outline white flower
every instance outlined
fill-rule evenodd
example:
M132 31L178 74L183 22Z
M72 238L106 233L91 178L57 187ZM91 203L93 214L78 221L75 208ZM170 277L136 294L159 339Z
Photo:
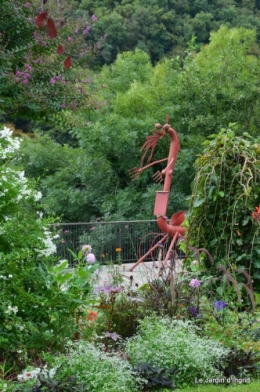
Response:
M40 211L35 212L38 214L40 219L42 219L43 215L44 214Z
M12 307L11 305L8 305L7 310L4 312L9 315L13 312L15 315L18 311L18 307L16 306Z
M21 382L25 382L31 379L36 379L41 371L41 369L40 368L36 368L32 370L26 370L21 374L17 376L17 380Z
M38 201L42 198L42 193L41 192L37 192L34 196L34 200L37 202Z
M20 146L20 140L17 138L12 137L13 133L9 128L5 127L4 128L3 130L0 130L0 139L2 139L1 143L0 152L0 156L2 159L6 159L8 154L11 154L18 150Z
M52 242L51 238L47 236L48 237L44 238L39 237L39 238L44 244L44 248L42 249L37 249L36 247L35 251L40 255L38 256L45 256L47 257L54 253L56 253L57 249L56 245ZM46 235L46 232L45 233Z

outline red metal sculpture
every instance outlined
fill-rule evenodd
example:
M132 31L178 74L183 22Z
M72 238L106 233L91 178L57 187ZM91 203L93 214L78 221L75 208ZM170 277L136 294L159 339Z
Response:
M156 191L156 196L154 210L154 214L157 218L157 223L159 227L165 234L160 241L150 248L148 252L144 255L131 267L130 272L157 248L161 246L166 241L168 237L172 237L172 239L163 263L164 267L166 265L177 239L185 233L185 227L181 226L185 217L185 212L183 211L173 214L169 222L166 216L172 178L172 177L180 146L178 136L175 130L170 125L168 122L168 114L166 117L166 125L156 124L155 126L156 130L153 130L153 135L146 138L146 140L141 149L144 153L141 159L141 163L139 168L134 168L130 170L130 176L134 179L138 177L144 170L156 164L163 162L167 160L167 166L161 171L157 171L153 176L154 180L160 183L164 180L163 191ZM168 157L157 161L151 162L154 150L157 144L158 140L166 136L169 135L171 139L170 147ZM143 166L144 160L149 149L151 149L147 165Z

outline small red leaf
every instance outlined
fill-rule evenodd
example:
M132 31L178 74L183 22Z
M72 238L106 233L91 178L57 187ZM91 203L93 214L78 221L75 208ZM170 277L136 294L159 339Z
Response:
M43 27L43 23L44 21L47 17L48 13L46 12L42 12L37 16L36 21L36 23L39 28Z
M57 54L59 54L59 55L63 53L64 51L64 49L62 45L59 45L57 49Z
M71 57L69 56L65 59L64 64L65 69L69 69L72 65Z
M55 24L52 18L48 18L47 23L47 32L50 38L56 38L57 36L57 31L55 25Z

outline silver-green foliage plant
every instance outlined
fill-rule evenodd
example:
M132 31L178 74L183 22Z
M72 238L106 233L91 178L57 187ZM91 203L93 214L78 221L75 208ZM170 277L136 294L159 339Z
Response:
M185 385L191 385L195 383L196 378L207 378L220 377L221 373L217 368L225 359L228 354L229 350L221 346L218 342L200 337L198 333L199 329L193 325L188 321L176 320L165 317L166 318L151 317L153 318L146 318L140 322L139 330L137 335L128 339L126 346L126 352L130 359L131 364L135 366L142 363L149 363L161 369L170 369L175 368L176 370L172 377L173 382L178 386Z
M81 388L75 390L102 392L137 392L139 390L140 381L138 377L137 378L128 362L120 358L118 354L107 354L102 350L90 343L82 341L75 342L68 342L66 354L61 355L55 359L51 366L53 368L57 370L53 380L60 385L63 381L66 386L66 381L69 380L74 379ZM64 386L63 392L67 391L66 387Z

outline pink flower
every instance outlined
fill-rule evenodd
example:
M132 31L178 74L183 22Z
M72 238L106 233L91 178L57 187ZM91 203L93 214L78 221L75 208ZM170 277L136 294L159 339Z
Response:
M24 5L25 8L29 8L30 6L30 5L27 1Z
M33 67L28 64L25 64L25 68L29 70L30 71L34 70L33 69Z
M55 78L51 78L50 80L50 84L54 85L56 82Z
M95 227L92 226L91 229L92 231L95 230Z
M98 21L97 17L93 14L91 17L92 21L97 22Z
M92 246L90 245L82 245L82 251L85 252L91 252L92 248Z
M112 340L117 341L117 340L122 338L121 335L116 334L118 333L112 332L114 333L108 332L106 332L105 335L105 337L111 338Z
M92 253L88 253L86 259L89 264L94 264L96 261L95 255Z
M73 40L71 39L73 38L69 37L66 39L70 42Z
M196 288L200 286L200 281L197 279L192 279L189 284L190 287L192 287Z
M91 28L92 27L88 26L83 30L83 34L88 34L91 29Z
M22 82L22 84L28 84L28 79L24 79Z

